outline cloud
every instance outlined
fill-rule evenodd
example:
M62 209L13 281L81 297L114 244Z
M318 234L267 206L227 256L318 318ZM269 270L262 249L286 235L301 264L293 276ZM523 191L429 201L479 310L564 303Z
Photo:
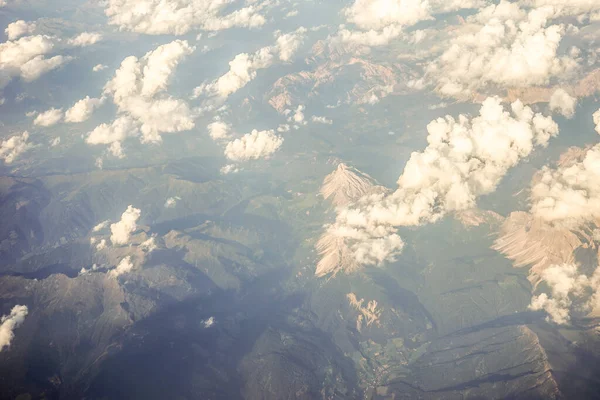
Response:
M146 143L156 143L162 141L161 134L185 131L195 127L195 116L185 101L168 96L165 92L176 67L184 58L195 50L187 41L176 40L168 44L161 45L140 59L133 56L128 57L124 60L112 79L104 86L104 95L111 97L118 110L118 117L112 124L102 124L89 134L87 140L88 144L111 144L110 152L117 157L124 157L121 144L125 138L135 136L141 133L141 142Z
M156 35L166 34L181 35L185 34L192 30L197 29L215 31L237 27L253 28L262 26L265 22L264 17L258 13L258 9L252 5L234 11L228 14L222 15L230 6L231 1L199 0L108 0L105 12L109 19L108 24L117 26L122 30L127 30L142 33Z
M96 108L100 107L105 101L105 97L99 98L91 98L87 95L85 98L78 101L69 109L65 112L65 122L76 123L83 122L90 118Z
M130 272L133 268L134 266L131 260L131 256L125 256L119 263L116 267L116 268L110 271L109 274L110 277L116 278L121 275Z
M122 215L120 221L116 223L110 225L111 234L110 241L115 245L124 245L128 243L130 239L131 233L135 232L137 226L136 221L140 218L141 214L141 210L129 205L126 211Z
M28 314L28 307L23 305L15 305L12 309L10 314L2 316L0 320L0 351L2 351L5 347L9 347L14 337L14 330L20 326L24 322L25 318Z
M531 205L531 211L533 215L549 222L558 223L571 227L577 227L584 223L600 217L600 145L595 145L568 162L555 168L545 167L539 172L535 182L532 186L530 199Z
M109 225L110 221L111 220L106 220L102 222L93 227L92 232L96 232L100 231L104 229Z
M225 154L228 159L235 161L244 161L263 158L268 158L279 149L283 142L283 138L275 134L273 130L260 131L254 130L250 133L245 135L241 138L228 143L225 149Z
M311 119L312 122L330 125L334 124L332 120L322 116L312 116Z
M536 145L545 146L551 137L558 134L558 127L551 118L536 114L519 101L512 103L509 111L505 110L499 98L494 97L484 100L478 116L471 118L461 114L458 119L448 116L432 121L428 126L427 148L420 152L413 152L398 180L398 190L388 195L380 194L365 197L352 206L339 209L335 223L327 227L327 234L343 237L345 246L351 249L356 260L361 264L379 264L394 257L403 248L400 238L389 239L399 226L414 226L437 221L449 212L463 210L474 207L479 196L492 193L509 169L531 153ZM369 246L376 249L375 254L369 254Z
M564 79L576 71L578 67L577 61L567 55L559 56L558 51L565 30L562 25L554 25L546 26L548 19L553 15L550 9L534 9L524 16L522 21L514 20L510 18L520 15L520 10L514 6L496 6L492 5L469 19L469 23L460 28L459 33L451 39L445 51L432 63L426 69L427 77L435 82L437 92L445 96L456 97L468 97L485 88L525 87L548 84L551 79Z
M28 142L29 136L29 132L24 132L20 135L13 136L6 140L3 140L0 144L0 159L4 160L5 164L11 164L18 157L33 146Z
M169 197L165 202L164 207L167 208L174 208L179 200L181 200L181 198L177 196L173 196L175 197Z
M96 64L92 69L93 72L98 72L108 68L108 66L103 64Z
M595 125L595 129L598 134L600 134L600 109L594 113L593 116L593 121Z
M571 318L571 314L574 309L578 311L588 312L600 305L598 301L600 298L600 268L597 268L591 277L579 273L577 264L562 264L558 265L553 265L541 272L541 280L546 283L550 290L550 297L546 292L533 297L529 308L533 310L545 310L548 314L547 320L559 324L564 325L569 323Z
M278 36L276 40L276 45L264 47L252 54L242 53L235 56L233 60L229 62L229 71L213 82L195 88L194 93L194 97L198 97L203 93L213 96L217 96L224 99L244 87L257 76L257 71L272 66L277 59L285 62L289 62L303 41L304 36L306 29L301 27L294 32Z
M17 40L9 41L0 44L0 88L4 88L13 77L21 77L24 81L29 82L35 80L47 72L57 68L72 59L70 57L56 56L49 58L45 57L55 49L55 39L49 36L43 35L30 36L22 37Z
M571 118L574 116L577 103L577 99L569 95L565 90L561 89L557 89L552 95L550 99L549 105L551 110L558 112L567 118Z
M546 6L552 7L557 17L558 16L576 16L595 12L596 11L600 11L600 4L594 0L522 0L521 2L525 5L538 8Z
M215 323L215 318L213 317L211 317L205 320L202 320L201 323L203 324L204 328L208 328L212 327Z
M95 44L103 39L103 35L99 33L83 32L77 36L68 40L68 44L73 46L80 47L86 47Z
M238 173L240 170L240 168L234 164L227 164L220 169L220 173L224 175L232 174L234 173Z
M109 151L114 157L123 158L124 154L120 143L128 137L136 136L139 134L137 125L129 116L124 116L118 118L110 124L104 123L98 126L92 131L88 135L86 139L86 143L93 145L105 144L109 145Z
M216 141L230 138L231 132L231 125L228 124L220 120L216 120L207 126L208 131L211 138Z
M15 40L22 36L31 34L35 31L36 27L35 22L27 22L23 20L19 20L9 24L5 30L7 36L9 41Z
M52 126L60 122L63 117L63 113L62 109L58 109L52 108L42 113L38 114L36 118L34 119L33 124L37 126L47 127Z
M354 24L361 29L366 30L373 29L380 30L390 25L394 25L409 26L421 21L431 19L429 2L425 0L355 0L353 4L344 10L347 21Z

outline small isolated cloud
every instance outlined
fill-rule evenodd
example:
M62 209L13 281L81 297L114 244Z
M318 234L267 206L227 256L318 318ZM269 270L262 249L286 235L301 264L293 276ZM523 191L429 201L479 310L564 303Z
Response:
M134 266L131 260L131 256L125 256L119 263L116 267L109 272L109 276L115 278L126 273L130 272L134 267Z
M202 325L203 323L204 328L208 328L212 327L215 323L215 321L214 317L209 317L208 319L204 320L201 321Z
M108 66L103 64L96 64L92 69L93 72L98 72L108 68Z
M293 122L297 124L304 125L308 124L305 120L305 113L304 115L305 106L303 105L299 105L292 114L291 110L288 110L290 115L288 118L288 122Z
M220 120L216 120L208 125L207 127L210 136L213 140L218 141L222 140L227 139L231 136L231 125L228 124Z
M42 113L38 114L36 118L34 119L33 124L37 126L48 127L52 126L60 122L63 117L63 113L62 109L58 109L52 108Z
M312 116L311 121L315 123L318 123L330 125L334 123L333 122L332 120L322 116Z
M123 245L128 244L131 235L137 228L137 221L141 215L141 210L133 207L132 205L129 205L126 211L122 214L121 219L119 222L110 225L111 234L110 241L115 245Z
M91 98L87 95L85 98L78 101L69 109L65 112L65 122L73 123L77 123L85 121L90 118L94 111L99 107L104 104L106 98Z
M165 202L164 207L167 208L174 208L179 200L181 200L182 199L178 196L173 196L175 197L169 197Z
M593 116L593 121L595 125L595 129L598 134L600 134L600 109L594 113Z
M136 133L136 125L131 118L125 116L123 117L119 117L110 124L104 123L96 127L93 131L89 133L86 139L86 143L93 145L104 144L109 145L109 151L114 157L123 158L124 154L122 149L121 142L131 135Z
M227 164L220 169L220 173L224 175L233 174L233 173L237 173L241 170L240 169L237 165L233 164Z
M14 330L20 326L24 322L25 318L28 314L28 307L23 305L15 305L12 309L10 314L2 316L0 320L0 351L2 351L5 347L9 347L14 337Z
M11 164L18 157L33 146L28 142L29 136L29 132L24 132L20 135L13 136L6 140L3 140L0 144L0 158L7 164Z
M577 99L569 95L565 90L561 89L557 89L551 96L549 104L550 108L553 112L557 112L561 114L567 118L571 118L574 116L577 103Z
M103 38L102 34L98 33L83 32L77 36L68 40L68 44L72 46L80 47L84 47L92 45L102 40Z
M5 30L6 35L10 41L15 40L22 36L31 34L35 31L36 27L35 22L27 22L23 20L19 20L9 24Z
M51 147L55 147L59 145L61 141L61 138L59 137L55 137L51 142L51 144L50 142Z
M110 224L110 220L107 220L103 221L93 227L92 232L98 232L106 228Z
M283 142L283 138L275 134L273 130L268 130L262 131L254 130L250 133L245 135L241 138L228 143L225 149L225 156L233 161L241 161L254 160L263 158L266 159L279 149Z

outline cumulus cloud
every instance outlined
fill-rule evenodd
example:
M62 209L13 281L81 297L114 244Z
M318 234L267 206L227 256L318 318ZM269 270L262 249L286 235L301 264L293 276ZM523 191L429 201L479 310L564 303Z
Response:
M36 27L35 22L27 22L23 20L19 20L9 24L5 30L6 35L10 41L15 40L22 36L31 34L35 31Z
M238 173L240 170L240 168L234 164L227 164L220 169L220 173L224 175L232 174L234 173Z
M117 268L113 269L109 272L109 276L115 278L116 278L121 275L130 272L133 268L134 266L131 260L131 256L125 256L119 263L116 267Z
M37 126L47 127L52 126L60 122L63 117L63 113L62 109L58 109L52 108L42 113L38 114L36 118L34 119L33 124Z
M91 98L87 95L85 98L78 101L69 109L65 112L65 122L76 123L85 121L90 118L96 108L100 107L104 102L106 98Z
M12 309L10 314L2 316L0 320L0 351L2 351L5 347L9 347L14 337L14 330L20 326L24 322L25 318L28 314L28 307L23 305L15 305Z
M311 119L312 122L330 125L334 124L332 120L322 116L312 116Z
M78 47L84 47L92 45L102 40L103 38L102 34L98 33L83 32L75 37L68 40L68 44Z
M231 132L231 125L228 124L220 120L216 120L207 126L208 131L211 138L216 141L230 138Z
M0 88L5 87L12 78L19 77L28 82L35 80L47 72L57 68L70 60L72 58L59 55L50 58L46 58L55 48L55 38L44 35L35 35L22 37L16 40L10 40L0 44Z
M327 235L342 237L344 246L352 250L353 257L361 264L379 264L394 257L402 248L402 240L393 236L398 226L413 226L437 221L449 212L468 209L474 207L479 196L493 192L508 170L531 153L536 145L545 146L551 137L558 134L558 127L551 118L536 114L519 101L512 103L509 111L505 110L499 98L487 98L483 103L478 116L471 118L461 114L458 119L448 116L432 121L428 126L428 146L423 152L413 152L398 182L398 189L390 195L380 194L366 196L350 207L339 209L336 222L327 227Z
M523 4L533 7L541 7L548 6L552 7L557 16L568 16L570 15L577 16L600 11L600 4L594 0L522 0Z
M0 158L7 164L11 164L18 157L33 146L28 142L29 136L29 132L24 132L20 135L13 136L6 140L3 140L0 144Z
M558 112L567 118L571 118L574 116L577 103L577 99L569 95L565 90L561 89L557 89L552 95L549 103L550 109L554 112Z
M197 0L190 1L186 0L108 0L105 12L109 19L109 24L118 26L122 30L127 30L141 33L157 35L166 34L182 35L192 30L197 29L215 31L238 27L254 28L262 26L265 22L264 17L259 14L258 8L252 5L234 11L227 14L223 14L231 5L231 1Z
M262 131L254 130L250 133L245 135L241 138L228 143L225 149L225 156L231 160L236 161L244 161L263 158L268 158L279 149L283 142L283 138L275 134L273 130L268 130Z
M577 61L569 56L558 54L559 46L565 31L562 25L547 25L549 19L552 15L552 10L545 8L531 10L527 15L513 3L502 2L499 6L492 5L469 19L469 21L449 43L446 50L432 63L426 69L427 76L435 82L437 91L442 95L454 97L466 97L474 95L477 91L490 87L525 87L548 84L551 79L563 79L573 73L578 67ZM522 18L521 22L511 18Z
M181 198L177 196L173 196L175 197L169 197L165 202L164 207L167 208L174 208L179 200L181 200Z
M131 234L137 229L137 221L141 215L141 210L133 207L132 205L129 205L126 211L122 215L120 221L116 223L110 225L111 234L110 241L115 245L123 245L128 243L130 239Z
M600 134L600 109L594 113L593 116L593 121L595 125L595 129L598 134Z
M108 68L108 66L103 64L96 64L92 69L93 72L98 72L103 70L107 68Z
M276 40L276 45L264 47L252 54L242 53L235 56L233 60L229 62L229 71L213 82L200 86L194 90L194 97L198 97L200 94L205 93L211 96L217 96L225 99L232 94L244 87L257 76L257 71L272 66L277 59L286 62L292 58L302 42L306 32L306 28L300 28L291 33L280 35Z
M556 168L543 167L531 189L531 211L535 216L554 223L560 223L566 226L575 227L596 218L600 217L600 145L595 145L583 153L581 157L565 165L561 165Z
M92 232L97 232L102 230L109 226L110 220L107 220L103 221L93 227Z
M177 40L168 44L160 46L140 59L133 56L128 57L124 60L112 79L104 86L104 94L112 98L118 110L119 117L110 124L102 124L89 134L87 140L88 144L110 144L110 150L113 155L123 157L121 142L127 137L136 136L141 132L141 142L146 143L154 143L162 141L161 134L179 132L192 129L195 125L195 116L186 101L171 97L165 93L168 84L177 66L184 58L195 50L187 41Z
M598 301L600 292L600 269L596 269L591 277L579 273L577 264L562 264L558 265L553 265L541 272L541 281L546 283L550 290L550 295L546 292L533 297L529 308L533 310L544 310L548 315L547 320L552 321L557 324L568 324L571 318L571 312L576 311L586 313L593 309L599 305Z

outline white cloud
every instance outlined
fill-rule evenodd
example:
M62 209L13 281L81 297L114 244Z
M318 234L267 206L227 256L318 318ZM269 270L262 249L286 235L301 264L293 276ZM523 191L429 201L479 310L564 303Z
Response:
M218 96L225 99L245 86L257 77L257 71L272 66L275 62L277 58L285 62L290 61L293 56L301 44L303 40L306 29L300 28L292 33L281 35L276 39L276 45L264 47L252 54L242 53L235 56L233 60L229 62L229 71L211 83L195 88L194 93L194 97L198 97L201 93L206 93L211 96Z
M24 322L25 318L28 314L28 307L23 305L15 305L12 309L10 314L2 316L0 320L0 350L1 352L5 347L9 347L14 337L14 330L20 326Z
M231 135L231 126L228 124L220 120L216 120L208 125L207 128L209 132L211 138L216 141L219 140L228 139Z
M254 130L250 133L245 135L241 138L228 143L225 149L225 154L228 159L235 161L244 161L263 158L268 158L279 149L283 142L283 138L275 134L273 130L260 131Z
M96 64L92 69L93 72L98 72L108 68L108 66L103 64Z
M59 145L61 141L61 138L59 137L55 137L51 142L51 144L50 142L51 147L55 147Z
M68 44L78 47L84 47L92 45L102 40L103 39L103 35L99 33L83 32L77 36L68 40Z
M10 41L15 40L22 36L31 34L35 31L36 27L35 22L27 22L23 20L19 20L9 24L5 30L6 35Z
M177 196L173 196L175 197L169 197L165 202L164 207L167 208L174 208L179 200L181 200L181 198Z
M258 13L258 9L252 5L234 11L228 14L222 15L230 7L231 1L219 0L108 0L105 12L109 19L109 24L118 26L122 30L127 30L141 33L158 35L165 34L183 35L191 30L198 29L214 31L238 27L245 27L252 28L262 26L265 22L264 17Z
M595 308L599 305L598 301L600 298L600 268L597 268L591 277L579 273L577 265L573 264L562 264L558 265L553 265L541 272L541 281L545 282L550 289L550 297L546 292L533 297L529 308L535 310L545 310L548 314L547 320L561 325L568 324L571 318L571 314L574 309L579 309L580 311L587 312Z
M456 119L450 116L432 121L428 126L428 146L423 152L413 152L398 182L398 189L390 195L368 195L351 207L340 209L335 223L327 228L327 234L344 238L343 244L351 250L359 264L378 264L393 257L403 248L400 238L392 238L398 226L413 226L437 221L448 212L468 209L474 207L479 196L493 192L508 170L530 154L536 145L545 146L551 136L558 134L558 127L550 118L535 113L518 101L512 104L510 111L504 110L499 98L488 98L482 105L479 115L473 118L461 115ZM375 254L369 254L369 248L375 248Z
M131 260L131 256L125 256L119 263L116 267L116 268L112 270L109 272L109 276L116 278L121 275L130 272L133 268L134 266Z
M333 124L333 122L332 120L322 116L312 116L311 121L317 123L325 124L329 125Z
M240 170L240 168L234 164L227 164L220 169L220 173L224 175L232 174L234 173L238 173Z
M4 160L5 164L11 164L18 157L24 152L31 148L32 146L28 141L29 137L29 133L24 131L21 135L17 135L13 136L6 140L3 140L0 144L0 159Z
M558 55L559 45L564 34L564 27L560 25L545 26L552 13L549 9L535 9L529 12L521 22L508 18L519 14L519 9L515 10L513 6L490 6L468 20L470 22L462 27L451 41L441 56L426 68L427 76L435 82L437 91L443 95L455 97L471 97L479 90L489 87L525 87L548 84L551 79L565 79L578 68L577 61L567 55Z
M4 42L0 44L0 88L5 87L12 78L19 77L28 82L35 80L45 73L57 68L70 60L70 57L56 56L49 58L45 57L55 49L54 38L44 35L30 36L22 37L17 40Z
M86 139L87 143L92 145L105 144L109 145L109 150L112 155L119 158L123 158L124 154L120 143L128 137L137 136L138 132L137 126L133 120L130 117L124 116L118 118L110 124L104 123L98 126L92 131L88 135Z
M185 101L171 97L165 93L168 84L177 66L184 58L195 50L185 41L177 40L168 44L160 46L140 59L133 56L128 57L124 60L112 79L105 85L104 94L111 97L118 109L118 118L111 124L100 124L88 137L87 142L91 144L111 144L110 150L113 155L123 157L121 142L127 137L136 136L141 132L141 142L146 143L154 143L162 141L161 134L185 131L193 128L195 116Z
M135 232L137 228L137 221L141 215L141 210L129 205L126 211L122 214L121 219L119 222L110 225L111 233L110 241L115 245L123 245L128 243L130 238L131 233Z
M531 188L531 212L536 216L550 222L559 222L567 226L575 227L600 216L600 145L596 145L565 165L561 165L554 169L545 166L539 173L537 181Z
M52 108L42 113L38 114L36 118L34 119L33 124L37 126L47 127L52 126L60 122L63 117L63 113L62 109L58 109Z
M104 102L106 98L91 98L87 95L85 98L78 101L69 109L65 112L65 122L76 123L85 121L90 118L96 108L100 107Z
M577 99L569 95L565 90L561 89L557 89L551 96L549 104L550 108L554 113L555 110L567 118L571 118L574 116L577 103Z
M600 109L594 113L593 116L593 121L595 125L595 129L598 134L600 134Z
M354 24L361 29L366 30L373 29L380 30L389 25L413 25L420 21L431 19L429 2L425 0L355 0L351 6L344 10L344 14L349 22Z
M203 324L204 328L208 328L212 327L215 323L215 321L214 317L211 317L205 320L202 320L201 323Z
M554 10L557 16L565 16L572 15L576 16L594 12L595 11L600 11L600 3L595 0L520 0L525 5L535 7L537 8L547 6L551 6Z
M97 232L102 230L109 226L110 220L107 220L103 221L93 227L92 232Z

